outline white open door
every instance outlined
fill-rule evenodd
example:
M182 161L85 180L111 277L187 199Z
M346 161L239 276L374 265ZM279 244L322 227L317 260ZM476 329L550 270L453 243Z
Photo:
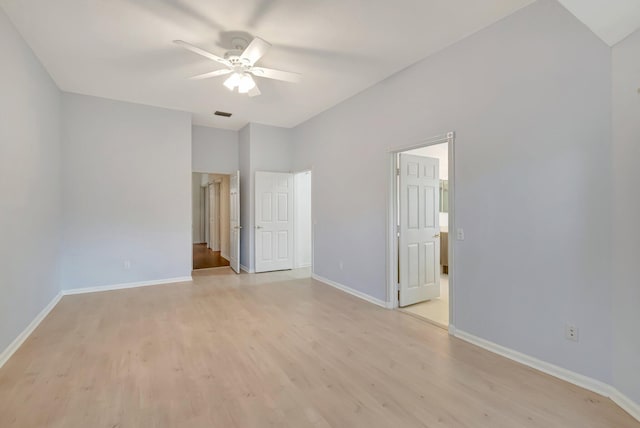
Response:
M403 307L440 296L440 250L439 205L439 163L438 159L405 154L401 153L399 173L399 222L400 226L399 247L399 285L400 296L399 305Z
M204 188L204 220L205 228L204 226L205 241L207 248L211 248L210 231L210 214L211 216L210 207L210 186L206 185Z
M229 229L230 233L229 252L230 266L236 273L240 273L240 234L241 230L240 219L240 175L238 170L236 173L230 175L230 192L229 215L230 225Z
M220 251L219 240L219 190L219 184L211 184L208 186L209 198L209 239L208 237L209 247L214 251Z
M255 272L262 272L293 269L293 174L287 173L255 172L255 179Z

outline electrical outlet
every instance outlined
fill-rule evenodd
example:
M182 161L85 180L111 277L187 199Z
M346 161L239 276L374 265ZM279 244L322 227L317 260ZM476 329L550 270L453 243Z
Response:
M124 269L130 269L131 265L131 261L129 260L125 260L123 263Z
M342 260L340 261L339 262L339 269L342 270L343 270L344 265Z
M462 241L465 239L464 232L465 231L461 228L458 228L456 234L456 239Z
M578 335L579 331L577 327L576 326L567 324L565 327L565 337L566 339L571 341L578 342Z

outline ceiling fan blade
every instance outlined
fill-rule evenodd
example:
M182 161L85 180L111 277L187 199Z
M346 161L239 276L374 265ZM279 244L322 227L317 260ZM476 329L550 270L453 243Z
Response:
M241 59L246 59L249 63L251 65L255 64L258 60L264 56L271 46L268 42L256 36L247 47L241 55Z
M232 73L233 70L229 69L219 69L221 70L217 70L210 72L194 76L189 79L193 80L200 80L215 77L226 75Z
M256 76L289 82L296 83L300 82L302 76L298 73L278 70L268 68L258 67L254 67L249 71Z
M174 40L174 43L192 52L212 60L222 64L228 67L231 67L231 63L227 60L221 57L181 40Z
M256 85L248 92L248 96L251 97L259 96L261 93L257 85Z

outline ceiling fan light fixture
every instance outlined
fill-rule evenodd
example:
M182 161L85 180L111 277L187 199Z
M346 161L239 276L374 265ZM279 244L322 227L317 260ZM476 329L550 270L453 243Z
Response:
M242 80L243 76L240 74L236 72L237 73L233 73L230 77L225 80L224 85L226 87L230 90L232 91L238 86L239 86Z
M247 93L257 85L251 76L247 74L246 74L244 75L243 75L239 83L238 88L238 92L242 94L246 94Z
M223 76L228 76L224 82L224 86L233 92L237 87L239 93L254 97L261 94L253 76L287 82L296 83L300 81L300 74L291 72L254 66L264 55L272 45L257 36L248 44L241 36L234 42L235 49L228 51L223 57L181 40L173 42L185 49L225 66L226 68L212 71L195 76L191 78L197 80Z

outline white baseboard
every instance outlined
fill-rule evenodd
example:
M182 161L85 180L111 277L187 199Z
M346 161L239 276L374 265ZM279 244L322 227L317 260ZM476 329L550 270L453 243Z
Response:
M255 273L255 271L241 264L240 266L241 270L247 273L251 273L249 274Z
M463 340L490 351L553 376L602 395L608 396L610 390L610 386L602 382L555 365L530 356L476 336L458 329L456 329L455 336Z
M192 276L186 276L184 277L180 277L156 280L137 282L116 284L75 289L62 290L62 295L72 295L88 293L108 291L149 286L167 284L182 282L188 282L192 281Z
M229 261L230 259L229 255L221 252L221 257L222 257Z
M614 387L601 381L589 377L558 366L481 338L450 326L448 331L455 337L512 360L560 379L596 393L609 398L636 419L640 421L640 404L636 403Z
M331 286L342 291L364 300L368 302L387 309L391 309L393 305L389 302L386 302L354 289L347 286L328 279L314 273L311 274L312 278L318 281Z
M3 366L33 332L44 319L62 298L62 294L58 293L36 317L9 345L5 350L0 353L0 368Z
M640 421L640 404L635 402L621 392L617 389L611 386L611 393L609 397L619 406L637 420Z

